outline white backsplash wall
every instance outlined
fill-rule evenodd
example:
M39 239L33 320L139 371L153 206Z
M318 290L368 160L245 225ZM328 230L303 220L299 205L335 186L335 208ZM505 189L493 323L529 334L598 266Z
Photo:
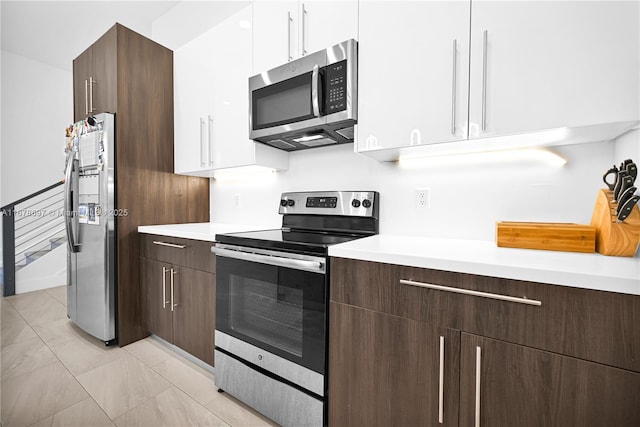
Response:
M632 159L636 164L640 164L640 128L635 130L631 131L621 137L617 141L615 151L615 159L617 165L626 159Z
M280 193L287 191L323 190L375 190L380 192L380 232L407 235L484 240L495 240L495 221L524 221L589 223L598 189L603 188L602 175L613 164L622 160L615 157L615 143L595 143L553 148L569 162L563 167L524 163L488 163L462 164L463 159L448 158L445 164L414 169L406 169L394 163L381 163L353 152L353 144L302 151L290 154L290 167L288 171L235 182L220 182L212 179L211 192L212 221L226 223L250 223L280 226L281 219L277 212ZM415 192L417 188L430 188L430 208L420 210L415 207Z

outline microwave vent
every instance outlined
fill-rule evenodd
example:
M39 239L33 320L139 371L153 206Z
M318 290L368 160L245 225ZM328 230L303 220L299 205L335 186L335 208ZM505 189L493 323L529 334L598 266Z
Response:
M350 127L345 128L337 130L336 129L336 133L337 133L346 139L351 140L355 139L354 138L354 127L352 126Z
M276 140L271 140L266 143L276 148L287 150L289 149L296 148L296 146L295 145L281 139L274 139Z
M323 138L300 142L300 144L304 145L310 148L313 147L321 146L326 145L335 144L338 142L328 137L325 137Z

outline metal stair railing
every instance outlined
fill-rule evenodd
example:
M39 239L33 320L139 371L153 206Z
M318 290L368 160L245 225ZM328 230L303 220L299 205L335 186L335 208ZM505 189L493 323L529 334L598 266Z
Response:
M15 295L15 284L16 272L27 265L61 244L65 241L63 190L59 188L64 182L59 181L1 208L2 214L2 255L3 259L2 278L2 296Z

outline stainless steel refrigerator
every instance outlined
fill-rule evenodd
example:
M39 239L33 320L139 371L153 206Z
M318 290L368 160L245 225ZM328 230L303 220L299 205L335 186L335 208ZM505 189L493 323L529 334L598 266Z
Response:
M65 170L65 213L68 244L67 267L67 303L68 317L83 330L110 345L116 343L116 290L117 282L116 216L127 213L116 210L115 191L115 115L104 113L72 125L67 144L68 155Z

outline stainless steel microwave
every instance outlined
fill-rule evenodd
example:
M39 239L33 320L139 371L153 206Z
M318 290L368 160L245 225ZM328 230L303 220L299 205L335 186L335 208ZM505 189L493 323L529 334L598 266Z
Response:
M292 151L330 145L353 142L354 134L353 126L357 121L357 42L351 39L337 45L305 56L273 69L254 76L249 79L249 137L254 140L287 151Z

